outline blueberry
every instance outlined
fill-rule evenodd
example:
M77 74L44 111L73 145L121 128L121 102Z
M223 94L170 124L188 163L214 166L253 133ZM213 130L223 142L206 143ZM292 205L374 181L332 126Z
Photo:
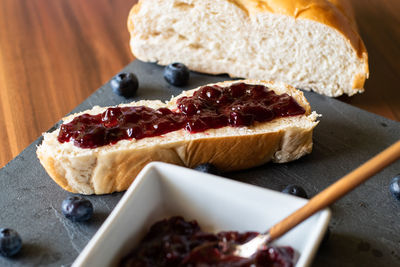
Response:
M284 193L290 194L293 195L304 198L308 198L306 193L304 189L302 187L295 185L290 185L281 191Z
M0 228L0 255L7 257L13 256L14 255L19 252L22 246L22 241L19 235L15 230L7 228Z
M88 200L82 197L76 196L71 196L73 197L69 197L62 202L62 212L65 216L67 218L75 222L76 221L85 221L89 219L92 215L93 211L93 207L92 203Z
M400 174L397 174L392 180L390 184L390 191L393 196L398 200L400 200Z
M133 97L136 93L139 85L138 80L135 74L128 72L121 72L112 78L110 83L114 93L127 98L129 97Z
M195 167L194 169L201 172L208 173L216 175L218 175L220 174L220 170L217 167L210 163L203 163L205 164L201 164Z
M180 63L173 63L168 65L167 65L164 70L164 79L169 83L176 86L182 86L188 83L190 73L189 70L184 64Z

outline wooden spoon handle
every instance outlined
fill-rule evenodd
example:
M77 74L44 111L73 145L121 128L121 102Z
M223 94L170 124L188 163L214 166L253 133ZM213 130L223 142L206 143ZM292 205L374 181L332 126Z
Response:
M384 168L400 158L400 140L362 165L348 174L315 196L305 205L269 229L269 242L279 237L318 211L330 205L369 178L380 171Z

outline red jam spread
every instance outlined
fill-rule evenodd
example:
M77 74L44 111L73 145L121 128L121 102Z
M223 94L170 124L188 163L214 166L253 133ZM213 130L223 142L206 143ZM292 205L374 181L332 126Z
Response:
M259 267L289 267L294 266L294 259L295 251L290 247L266 247L260 250L250 258L243 258L223 252L223 244L229 242L233 242L237 244L242 244L248 241L258 234L255 232L250 232L240 233L232 231L222 232L215 234L203 232L200 228L196 221L185 221L181 216L176 216L169 219L165 219L154 224L136 249L122 259L119 265L125 267L132 266L139 266L143 267L162 266L168 267L183 266L221 266L248 267L252 266ZM216 246L203 246L208 243Z
M304 114L305 110L290 96L286 94L278 95L267 87L262 85L251 85L243 83L235 83L226 87L214 86L203 86L190 97L182 97L177 100L177 111L172 111L166 108L154 109L142 106L124 107L115 107L109 108L101 114L95 115L84 114L76 117L70 122L62 125L57 140L62 143L72 140L77 147L84 148L94 148L115 143L124 139L141 139L147 137L159 136L183 128L192 133L202 132L211 129L215 129L227 126L238 127L251 125L257 122L266 122L277 118Z

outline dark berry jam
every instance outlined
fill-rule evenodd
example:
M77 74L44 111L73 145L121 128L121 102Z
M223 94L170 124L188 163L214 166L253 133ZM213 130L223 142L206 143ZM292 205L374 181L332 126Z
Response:
M183 128L192 133L201 132L211 129L215 129L227 126L237 127L253 125L257 122L266 122L277 118L304 114L305 110L290 96L286 94L278 95L264 85L251 85L243 83L236 83L226 87L214 86L203 86L191 96L177 99L178 111L172 111L166 108L154 109L142 106L109 108L101 114L95 115L84 114L74 118L71 122L61 125L58 141L62 143L72 140L76 146L83 148L94 148L115 143L124 139L141 139L147 137L159 136Z
M187 222L181 216L176 216L169 219L165 219L154 224L136 249L122 259L120 266L140 266L144 267L157 266L227 266L247 267L249 266L278 267L287 267L294 266L294 259L295 251L290 247L266 247L260 250L250 258L242 258L223 251L228 241L237 244L242 244L248 241L258 234L255 232L250 232L240 233L232 231L222 232L215 234L203 232L200 228L196 221Z

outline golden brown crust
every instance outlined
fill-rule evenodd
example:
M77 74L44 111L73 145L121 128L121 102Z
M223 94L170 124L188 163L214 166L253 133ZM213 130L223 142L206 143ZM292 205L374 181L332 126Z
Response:
M128 16L127 25L129 31L132 35L134 29L134 25L132 20L130 19L133 15L138 13L140 9L141 3L141 1L140 1L134 5L131 9Z
M365 79L366 81L366 76L364 74L360 73L356 75L355 76L353 82L352 88L355 89L360 89L364 87Z
M53 157L37 151L37 155L39 159L41 164L45 167L45 169L49 175L59 186L68 191L74 193L78 193L72 188L68 185L68 182L64 175L58 172L55 166L55 162Z

